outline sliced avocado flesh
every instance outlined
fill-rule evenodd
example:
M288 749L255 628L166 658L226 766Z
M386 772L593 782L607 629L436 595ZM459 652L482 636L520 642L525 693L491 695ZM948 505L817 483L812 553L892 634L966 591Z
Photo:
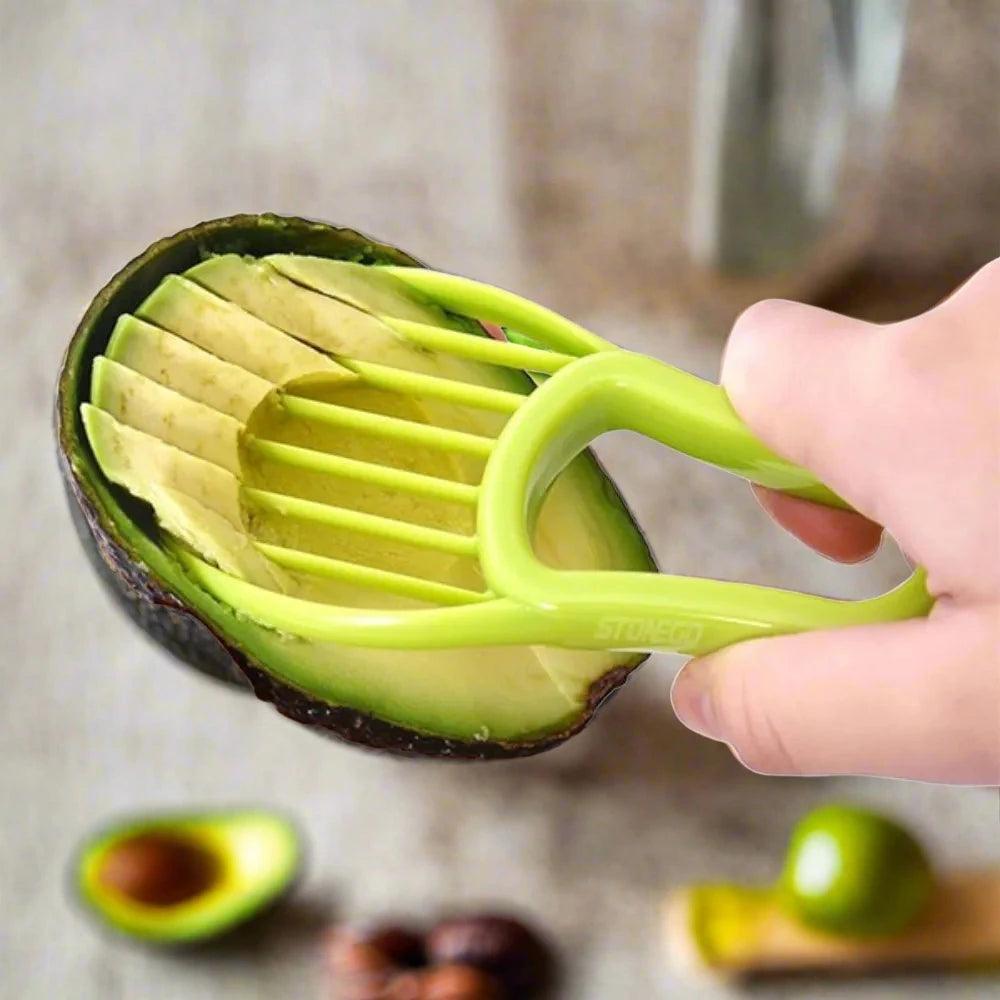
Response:
M243 425L240 421L222 412L163 386L139 373L106 357L99 357L94 361L91 394L92 404L123 423L190 454L223 468L235 475L239 474L239 435Z
M233 254L208 259L187 272L192 280L258 318L321 350L359 360L394 362L393 353L408 355L415 353L392 329L372 315L348 303L316 292L294 283L264 260L249 260ZM424 320L434 321L425 314Z
M414 292L402 285L392 276L355 262L288 254L276 255L266 257L266 263L291 281L342 301L370 314L446 326L456 326L439 307L416 299Z
M177 336L125 313L119 318L105 353L108 358L184 396L245 422L264 397L274 388L272 383L235 364L231 364Z
M108 479L150 504L163 528L227 572L282 592L291 592L293 586L280 569L259 553L242 527L238 479L222 467L168 445L157 438L119 422L107 412L89 404L84 404L82 418L96 458Z
M136 312L139 317L189 340L197 346L274 384L283 384L300 377L323 373L335 373L347 378L352 375L327 356L264 322L230 302L213 294L181 275L169 275Z
M74 870L76 887L82 901L103 921L122 933L154 943L174 944L193 943L215 937L254 917L287 891L300 869L302 854L300 839L295 829L283 816L260 810L229 810L212 813L155 815L123 821L89 839L80 850Z
M423 397L404 397L371 387L349 369L352 360L367 361L522 393L532 386L524 374L416 347L376 317L383 314L464 329L463 323L418 300L400 281L374 267L310 257L245 258L230 254L209 258L182 274L168 276L132 315L119 318L105 358L95 362L91 403L83 405L83 422L99 465L109 479L150 504L163 530L229 574L281 593L343 607L414 608L428 606L413 599L277 566L256 545L277 546L392 571L474 591L485 589L478 563L471 557L433 551L282 515L254 501L257 494L288 495L467 535L474 531L474 508L460 503L400 497L377 487L276 462L254 449L259 440L274 441L472 484L480 478L483 459L400 443L290 418L279 404L281 390L293 384L294 394L495 437L506 416ZM465 740L525 741L570 728L587 708L592 685L614 669L634 665L633 655L524 647L399 652L310 642L262 628L238 615L227 620L227 633L281 680L329 704L348 707L421 733ZM536 547L543 561L568 568L650 569L649 553L616 493L588 454L575 459L553 485L537 522Z

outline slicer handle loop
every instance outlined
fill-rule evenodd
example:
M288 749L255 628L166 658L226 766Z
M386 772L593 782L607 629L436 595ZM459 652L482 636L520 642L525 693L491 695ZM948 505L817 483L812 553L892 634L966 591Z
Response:
M809 472L781 458L757 439L735 412L721 388L654 359L622 351L596 353L574 361L540 386L505 426L487 465L481 488L478 522L481 561L487 582L496 593L550 614L561 626L560 644L590 648L664 648L700 654L742 639L814 629L893 620L926 614L933 603L920 570L892 592L869 600L843 601L747 584L652 573L555 570L540 563L534 553L531 536L534 517L551 482L576 455L601 434L614 430L631 430L759 484L842 509L848 506Z

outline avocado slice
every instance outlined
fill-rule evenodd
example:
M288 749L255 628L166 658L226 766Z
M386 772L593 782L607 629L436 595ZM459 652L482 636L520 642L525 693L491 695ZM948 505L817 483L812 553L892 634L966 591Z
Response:
M137 311L137 316L184 338L221 358L275 384L284 384L298 377L327 372L350 378L350 373L324 354L313 349L223 298L215 295L183 276L173 274L167 276Z
M110 415L118 421L236 475L239 471L238 448L242 423L229 415L172 390L117 362L103 356L95 359L92 374L91 398L94 406Z
M73 880L77 895L90 912L108 926L126 935L152 943L173 945L190 944L214 938L255 917L288 892L299 871L302 858L300 838L292 824L282 816L264 810L229 810L203 813L170 813L124 819L88 838L79 851L73 866Z
M81 532L99 571L133 619L186 662L223 679L243 681L293 720L378 749L480 759L536 753L578 731L642 658L630 654L519 647L404 652L309 642L272 631L216 598L183 569L178 544L229 573L275 591L346 607L427 607L411 595L346 584L275 564L265 553L274 545L428 579L443 588L483 589L479 567L469 555L431 552L301 521L246 503L246 489L293 495L463 533L472 531L474 511L459 503L420 499L402 512L397 498L376 487L277 465L248 453L248 439L264 437L473 484L481 473L482 458L400 446L363 435L301 427L283 418L270 394L294 381L296 393L487 435L497 434L504 416L429 399L392 396L367 384L348 368L351 360L370 361L526 394L534 385L527 375L417 348L377 318L379 313L447 325L473 336L483 332L464 317L446 316L372 263L416 264L410 257L346 230L276 216L241 216L204 224L157 243L115 278L91 306L69 348L59 383L58 423L61 463ZM558 477L539 516L537 546L546 562L570 568L651 569L650 552L615 488L590 454L585 452Z
M205 404L220 412L245 421L261 401L273 388L273 384L238 365L229 363L167 331L126 314L119 318L105 352L108 358L191 399Z

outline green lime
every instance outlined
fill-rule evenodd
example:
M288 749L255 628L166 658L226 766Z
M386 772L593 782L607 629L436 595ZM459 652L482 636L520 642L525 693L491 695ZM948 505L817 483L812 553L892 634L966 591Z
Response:
M854 936L892 935L910 924L924 908L932 888L931 866L920 844L907 830L886 817L852 806L828 804L804 816L794 828L779 885L779 895L786 910L806 925L828 932Z

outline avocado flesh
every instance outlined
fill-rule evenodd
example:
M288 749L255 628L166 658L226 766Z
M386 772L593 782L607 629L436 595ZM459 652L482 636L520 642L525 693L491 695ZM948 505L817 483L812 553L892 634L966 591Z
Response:
M93 404L122 423L228 471L239 476L239 435L244 425L238 420L218 410L180 394L107 357L99 357L94 361L91 394Z
M176 334L209 352L274 384L283 384L300 377L328 373L349 377L349 373L327 356L225 300L180 275L169 275L137 311L137 316Z
M103 831L83 844L75 868L75 884L81 900L103 921L124 934L156 943L173 944L193 943L217 936L255 916L289 889L301 866L302 851L299 837L293 826L279 815L259 810L235 810L200 814L169 814L128 820ZM216 861L217 874L205 891L178 902L160 905L139 902L110 886L100 877L110 854L125 841L145 834L163 834L182 839L203 850Z
M465 534L473 530L472 508L432 501L408 502L347 480L293 470L234 453L244 423L257 435L472 483L481 474L481 459L413 448L286 420L266 397L281 380L296 381L295 392L493 436L504 422L502 415L425 399L405 399L370 389L324 351L524 393L530 383L520 374L416 348L374 317L347 304L360 301L367 275L375 290L370 308L441 324L442 313L415 300L395 278L363 266L318 258L249 259L224 254L166 279L131 316L121 318L107 350L110 363L95 363L92 405L84 407L84 420L95 456L106 476L152 505L163 528L225 571L280 592L338 605L368 607L419 607L414 601L282 570L258 553L251 539L356 561L476 590L484 589L477 564L472 559L411 548L252 510L242 503L234 466L248 485L411 520ZM349 706L410 729L467 740L519 741L567 729L585 710L591 685L613 669L635 663L629 655L522 647L402 653L305 642L257 628L252 637L269 671L328 703ZM546 562L573 568L647 569L648 554L619 500L588 455L570 465L553 487L538 522L538 551ZM191 419L199 406L213 410L202 436ZM227 375L234 366L243 371L230 406ZM267 351L241 341L258 335L267 340ZM247 413L256 392L265 396Z
M260 402L273 388L272 383L235 364L231 364L167 331L126 314L119 318L106 350L107 357L167 388L245 422Z

